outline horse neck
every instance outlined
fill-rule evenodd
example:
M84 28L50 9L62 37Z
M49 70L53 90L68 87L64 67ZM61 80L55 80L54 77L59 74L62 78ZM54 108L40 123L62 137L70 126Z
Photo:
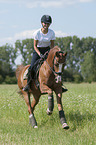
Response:
M55 47L51 49L48 55L47 61L50 65L52 68L53 64L53 60L56 52L62 50L57 46L55 46Z
M50 66L53 67L53 61L55 53L54 52L52 53L49 52L49 54L47 58L47 61Z

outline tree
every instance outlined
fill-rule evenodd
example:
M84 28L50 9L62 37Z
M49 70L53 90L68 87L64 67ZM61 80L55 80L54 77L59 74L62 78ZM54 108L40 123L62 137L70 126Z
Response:
M13 73L13 67L15 64L15 60L17 56L17 49L15 48L12 47L14 46L7 44L5 45L0 47L0 74L4 79L6 75L13 76L14 74L13 75L14 71Z
M86 82L89 82L96 81L96 65L95 56L92 50L92 52L91 52L90 50L84 54L84 60L81 64L81 72L83 77Z
M55 45L58 45L61 49L62 51L67 52L67 57L65 70L63 79L66 81L72 81L81 82L82 80L89 81L96 81L96 38L89 37L80 39L76 36L70 37L72 36L67 36L69 37L56 38L55 43ZM15 48L11 45L7 44L1 47L0 48L0 83L2 83L3 82L5 78L7 78L6 80L11 77L15 75L14 72L13 66L15 65L15 60L19 53L22 55L22 64L25 65L30 64L31 62L32 56L34 49L34 44L33 39L27 39L23 40L17 40L15 43ZM70 47L70 44L72 44L72 47ZM6 77L7 76L9 77Z
M31 62L33 50L34 45L33 40L34 39L26 39L21 41L19 40L18 39L15 43L15 48L19 50L20 50L20 52L22 56L23 59L22 62L24 65L30 64Z

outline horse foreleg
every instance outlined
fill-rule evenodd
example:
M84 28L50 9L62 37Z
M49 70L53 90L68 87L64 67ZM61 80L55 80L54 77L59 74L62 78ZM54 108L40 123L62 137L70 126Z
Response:
M48 105L47 114L50 115L52 114L54 107L54 98L52 89L49 88L46 84L42 83L41 82L40 87L41 93L48 93Z
M53 92L50 94L48 94L48 104L47 115L51 115L53 111L54 107L54 99Z
M59 113L60 121L62 125L62 128L65 129L69 129L69 126L67 124L66 119L63 108L62 103L62 95L60 94L55 95L57 96L57 101Z
M36 97L38 96L35 97L34 95L33 98L31 105L32 107L33 112L35 108L35 107L38 103L40 98L40 96Z

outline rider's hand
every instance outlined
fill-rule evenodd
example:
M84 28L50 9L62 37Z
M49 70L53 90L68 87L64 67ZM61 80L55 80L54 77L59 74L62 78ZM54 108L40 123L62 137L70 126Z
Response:
M44 59L44 55L42 54L40 54L40 58L43 59Z

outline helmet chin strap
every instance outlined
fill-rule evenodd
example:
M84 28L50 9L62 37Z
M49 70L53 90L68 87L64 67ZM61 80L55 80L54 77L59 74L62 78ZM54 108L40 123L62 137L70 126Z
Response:
M46 33L48 32L48 28L47 29L44 28L43 24L42 27L44 30L47 30ZM41 29L41 30L43 30ZM42 32L44 32L42 31Z
M42 26L44 29L43 23Z

